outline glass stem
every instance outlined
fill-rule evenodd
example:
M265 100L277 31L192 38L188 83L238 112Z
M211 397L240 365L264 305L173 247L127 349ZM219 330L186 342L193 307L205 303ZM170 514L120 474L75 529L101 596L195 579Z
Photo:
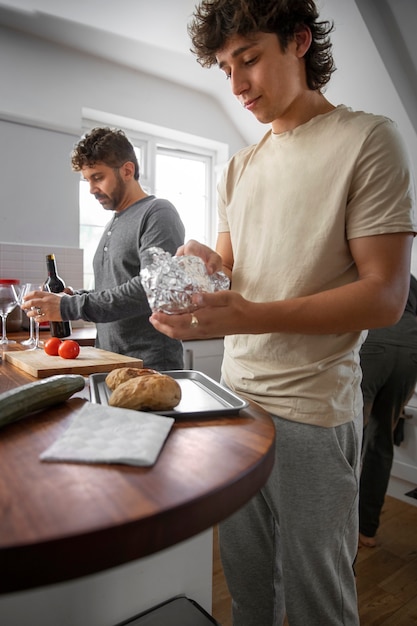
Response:
M2 315L2 342L4 342L7 340L6 331L6 321L7 315Z
M38 348L39 346L39 323L37 322L35 322L35 347Z
M29 340L33 341L34 339L34 319L31 317L29 317Z

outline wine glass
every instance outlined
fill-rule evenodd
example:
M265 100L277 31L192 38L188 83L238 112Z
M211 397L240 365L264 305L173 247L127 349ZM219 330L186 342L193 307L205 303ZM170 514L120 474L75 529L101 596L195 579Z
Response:
M18 303L18 297L13 285L9 284L0 284L0 315L2 319L2 336L0 342L1 345L15 344L17 342L14 340L8 339L6 333L6 322L8 314L13 310Z
M20 342L22 345L27 346L31 349L34 349L36 346L34 326L35 328L35 322L33 317L28 317L29 321L29 338L25 340ZM21 307L24 300L24 296L31 291L39 289L38 285L29 283L24 283L26 284L21 285L18 294L18 303Z
M34 339L34 344L32 349L43 349L43 341L40 341L39 336L39 324L34 317L28 316L30 320L34 326L35 330ZM40 284L26 283L25 286L25 295L33 291L50 291L46 284L38 285ZM22 303L23 301L23 295L22 297ZM36 307L32 307L32 311L33 309Z

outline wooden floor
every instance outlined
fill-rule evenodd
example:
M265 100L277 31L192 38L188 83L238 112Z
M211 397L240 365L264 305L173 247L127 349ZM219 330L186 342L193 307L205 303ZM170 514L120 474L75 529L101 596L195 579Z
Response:
M378 534L378 546L374 548L359 548L356 566L359 609L361 626L410 626L417 625L417 507L386 495L386 500L381 519L381 524ZM218 553L217 540L217 530L215 528L213 564L213 617L223 626L231 626L230 609L230 599L225 582Z

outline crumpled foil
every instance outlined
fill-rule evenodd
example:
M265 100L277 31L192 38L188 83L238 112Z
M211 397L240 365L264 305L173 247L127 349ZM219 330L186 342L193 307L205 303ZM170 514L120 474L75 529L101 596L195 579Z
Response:
M186 256L172 256L159 247L153 247L146 250L140 273L141 282L145 291L151 310L174 314L192 311L196 308L192 301L193 294L200 292L212 292L229 289L230 283L229 279L222 271L209 275L203 261L199 257L190 255Z

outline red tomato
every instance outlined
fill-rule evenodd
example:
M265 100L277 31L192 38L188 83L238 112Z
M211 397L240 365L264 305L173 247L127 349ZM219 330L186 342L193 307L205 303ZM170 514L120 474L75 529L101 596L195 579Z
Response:
M58 356L58 351L60 346L62 342L60 338L54 337L52 337L46 341L44 345L44 350L46 354L53 356Z
M58 352L59 356L65 359L75 359L79 355L80 349L79 345L76 341L72 340L63 340L58 348Z

